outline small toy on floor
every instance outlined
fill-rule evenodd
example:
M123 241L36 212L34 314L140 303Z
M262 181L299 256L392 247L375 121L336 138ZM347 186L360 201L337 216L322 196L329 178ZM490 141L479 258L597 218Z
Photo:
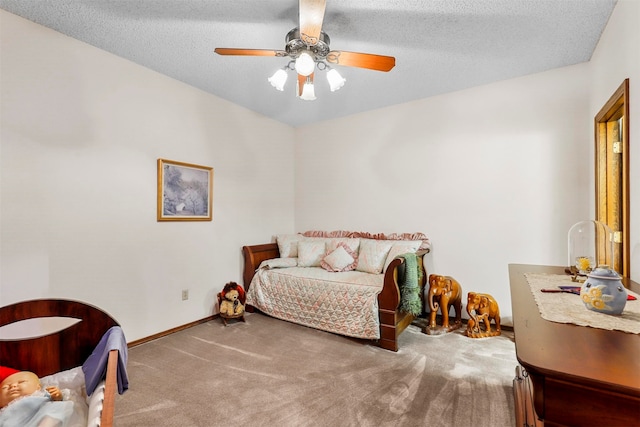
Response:
M235 318L244 321L244 310L245 292L241 285L240 285L235 282L228 282L223 289L218 295L218 299L220 311L220 315L226 327L227 324L227 319Z

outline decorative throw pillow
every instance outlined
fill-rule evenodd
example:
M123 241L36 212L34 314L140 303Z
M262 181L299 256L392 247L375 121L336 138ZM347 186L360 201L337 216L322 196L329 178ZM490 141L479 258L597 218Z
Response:
M311 241L302 240L298 242L298 266L303 267L319 267L326 252L326 245L324 240Z
M357 266L355 270L375 274L381 274L387 256L394 242L385 240L361 239Z
M383 268L384 273L393 259L400 255L407 253L414 253L418 250L422 243L419 239L415 241L403 241L394 243L390 250L388 254Z
M304 236L297 234L282 234L276 236L276 240L279 250L281 258L292 258L297 257L298 253L298 242L304 239Z
M355 269L357 264L357 256L347 244L348 243L340 242L334 250L328 253L323 259L321 263L321 267L328 271L337 272L350 271Z

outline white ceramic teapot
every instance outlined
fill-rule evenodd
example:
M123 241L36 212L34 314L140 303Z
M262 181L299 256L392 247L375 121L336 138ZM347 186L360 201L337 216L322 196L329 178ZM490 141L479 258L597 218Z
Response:
M599 266L587 275L587 279L582 285L580 294L586 308L593 311L614 315L618 315L622 313L626 304L628 292L622 283L620 275L614 270L606 266Z

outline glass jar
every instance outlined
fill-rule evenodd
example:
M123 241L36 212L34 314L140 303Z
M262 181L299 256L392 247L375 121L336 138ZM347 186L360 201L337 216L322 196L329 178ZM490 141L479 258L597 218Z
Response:
M573 274L577 276L581 276L586 280L586 275L598 266L603 265L609 266L614 265L613 260L614 253L613 238L613 232L607 225L601 222L593 220L579 221L571 227L568 233L568 256L569 266Z

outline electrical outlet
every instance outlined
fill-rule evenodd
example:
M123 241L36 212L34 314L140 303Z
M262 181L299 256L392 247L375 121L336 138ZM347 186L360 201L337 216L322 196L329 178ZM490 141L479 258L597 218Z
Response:
M183 290L182 291L182 300L184 301L189 299L189 290L187 289Z

